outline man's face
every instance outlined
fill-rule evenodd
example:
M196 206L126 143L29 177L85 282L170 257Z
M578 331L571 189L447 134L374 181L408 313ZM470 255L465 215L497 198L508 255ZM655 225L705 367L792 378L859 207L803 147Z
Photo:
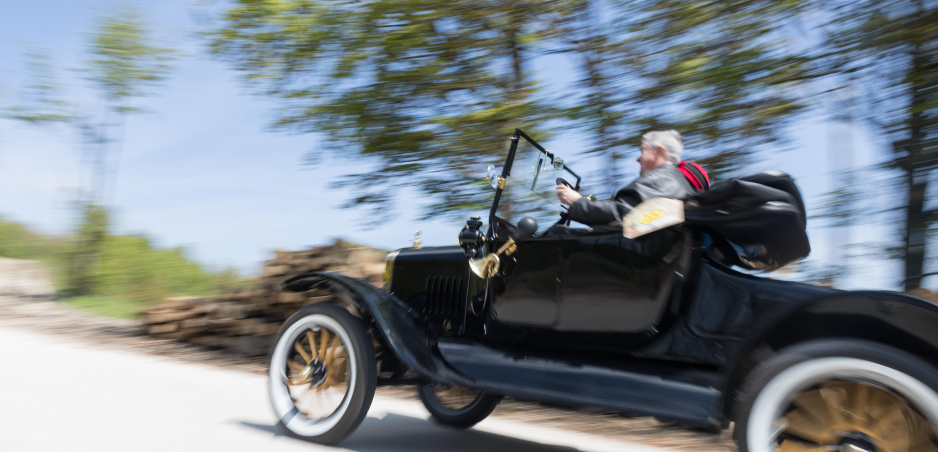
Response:
M647 172L657 168L662 165L666 161L664 148L661 146L653 146L645 144L642 144L641 148L641 152L637 160L641 166L641 174L645 174Z

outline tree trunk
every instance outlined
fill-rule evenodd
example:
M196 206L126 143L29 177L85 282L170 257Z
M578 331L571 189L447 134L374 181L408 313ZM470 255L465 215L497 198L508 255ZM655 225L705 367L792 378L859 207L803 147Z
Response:
M904 290L908 291L921 287L924 269L926 236L928 223L928 216L923 210L925 195L927 188L927 172L914 169L908 175L909 186L908 199L908 206L906 213L905 247L904 252L905 257Z
M923 105L927 100L922 86L913 80L911 87L911 98L909 122L910 136L907 148L908 167L906 167L908 192L906 213L904 255L905 267L903 288L907 291L921 287L924 270L926 240L929 216L924 210L925 201L928 185L928 172L925 144L925 119L922 112L925 110ZM927 63L925 55L919 46L915 45L913 49L911 74L919 73Z
M522 49L518 41L518 35L519 31L513 17L506 31L507 35L507 42L510 49L510 54L512 70L510 82L511 84L509 94L509 99L511 103L518 104L523 100L524 75L523 68ZM515 14L515 11L510 11L511 16Z
M615 138L611 134L611 129L614 125L609 112L609 96L606 79L597 64L599 53L594 48L585 50L584 64L589 80L588 84L590 91L587 97L597 117L595 141L599 147L596 151L605 153L608 160L604 172L604 176L607 186L614 191L617 186L623 184L619 179L618 163L621 158L616 148ZM589 39L587 46L594 46L593 39Z

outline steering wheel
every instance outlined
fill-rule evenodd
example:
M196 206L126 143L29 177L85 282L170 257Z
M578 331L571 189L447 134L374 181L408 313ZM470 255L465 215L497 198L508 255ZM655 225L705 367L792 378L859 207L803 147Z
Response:
M564 224L569 226L570 222L570 219L566 217L565 212L561 210L560 218L555 225L560 225ZM574 188L571 184L561 177L557 177L555 181L557 185L563 185L569 188L574 189Z

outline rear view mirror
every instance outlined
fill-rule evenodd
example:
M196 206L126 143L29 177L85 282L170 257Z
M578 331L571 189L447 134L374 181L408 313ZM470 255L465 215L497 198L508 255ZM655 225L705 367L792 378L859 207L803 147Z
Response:
M677 199L665 198L655 198L641 203L630 211L623 219L623 235L627 238L633 239L664 228L684 222L684 215L683 202Z

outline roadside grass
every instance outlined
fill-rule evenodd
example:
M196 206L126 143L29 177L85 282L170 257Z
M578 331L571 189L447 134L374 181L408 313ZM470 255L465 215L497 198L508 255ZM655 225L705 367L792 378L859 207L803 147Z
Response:
M95 315L100 316L122 319L136 319L139 315L139 311L144 307L141 303L118 297L98 296L93 295L68 298L64 300L65 304L88 312Z
M5 220L0 215L0 256L16 259L39 261L49 270L49 276L57 294L81 293L85 295L63 299L62 303L95 315L121 319L134 319L139 317L139 310L162 303L167 297L176 296L214 297L231 289L253 286L252 278L244 278L234 267L209 269L189 258L184 248L166 248L158 246L149 238L143 235L117 235L107 233L106 215L103 218L85 218L85 223L74 233L60 236L43 234L32 230L28 226ZM81 235L90 231L101 236L94 250L83 250L77 245L88 238ZM106 214L106 209L92 206L95 214Z

